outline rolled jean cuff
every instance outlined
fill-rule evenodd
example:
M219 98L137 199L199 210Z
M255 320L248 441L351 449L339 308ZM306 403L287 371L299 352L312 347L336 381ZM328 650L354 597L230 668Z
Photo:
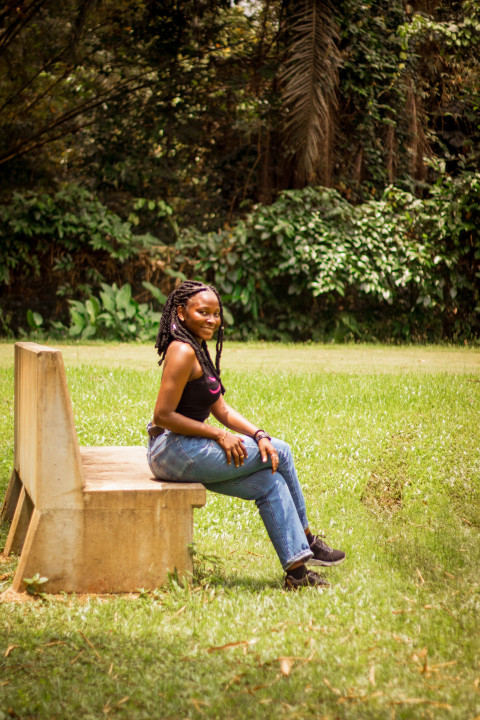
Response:
M299 553L292 558L286 563L283 565L283 569L286 571L293 565L301 561L305 561L310 558L315 554L310 550L308 551L303 551Z

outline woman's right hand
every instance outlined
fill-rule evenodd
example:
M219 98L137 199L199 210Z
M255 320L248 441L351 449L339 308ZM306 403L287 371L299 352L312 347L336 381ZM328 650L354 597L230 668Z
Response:
M239 435L226 431L222 435L217 441L225 452L227 458L227 462L230 466L232 458L236 467L244 464L244 458L248 455L247 450L244 444L244 440Z

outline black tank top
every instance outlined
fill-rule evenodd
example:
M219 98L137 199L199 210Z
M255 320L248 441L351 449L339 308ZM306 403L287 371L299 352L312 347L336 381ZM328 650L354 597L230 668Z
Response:
M205 374L200 377L186 383L185 387L176 410L179 413L189 418L202 422L206 420L210 413L211 406L217 401L221 393L221 385L217 378L208 376Z

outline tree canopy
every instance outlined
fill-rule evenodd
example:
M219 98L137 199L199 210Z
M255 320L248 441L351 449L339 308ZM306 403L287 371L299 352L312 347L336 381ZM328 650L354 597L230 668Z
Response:
M149 233L161 239L156 243L174 248L184 227L205 233L234 226L255 204L270 205L284 191L319 186L332 188L353 205L380 199L390 184L425 200L450 177L452 183L478 171L480 128L478 117L480 3L476 0L449 2L445 0L264 0L237 2L224 0L9 0L0 12L0 192L4 222L9 226L8 207L19 193L55 195L67 184L83 188L132 225L132 235ZM104 267L95 280L91 259L89 280L83 272L70 288L85 294L101 281L135 281L160 277L144 269L123 276L119 265L109 273ZM9 257L10 272L3 270L5 302L17 295L25 276L4 238L1 257ZM475 277L477 244L464 216L461 242L473 248L473 265L467 271ZM59 246L59 258L43 247L38 262L52 271L67 251ZM162 269L176 267L171 255L162 251ZM26 236L43 244L24 218ZM65 278L51 287L57 294Z

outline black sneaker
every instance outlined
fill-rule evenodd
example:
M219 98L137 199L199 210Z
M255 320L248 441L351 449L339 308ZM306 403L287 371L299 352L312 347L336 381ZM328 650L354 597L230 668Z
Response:
M314 555L305 561L307 565L324 566L332 566L341 564L345 559L345 553L340 550L332 549L322 540L320 536L314 536L314 541L310 544L310 548Z
M302 577L299 578L295 577L287 572L284 583L284 589L289 590L295 590L306 587L330 587L330 584L322 577L316 573L305 568L305 572Z

